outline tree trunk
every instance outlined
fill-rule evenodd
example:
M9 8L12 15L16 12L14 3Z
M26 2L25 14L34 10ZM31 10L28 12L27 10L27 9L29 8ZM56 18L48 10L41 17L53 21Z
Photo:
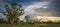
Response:
M10 20L10 24L17 24L18 22L18 18L17 18Z
M14 24L14 19L12 19L11 21L10 19L10 24Z

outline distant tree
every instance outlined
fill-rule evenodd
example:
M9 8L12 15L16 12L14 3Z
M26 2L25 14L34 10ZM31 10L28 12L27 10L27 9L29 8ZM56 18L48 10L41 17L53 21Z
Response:
M18 16L20 16L24 14L24 9L22 9L22 5L18 5L18 4L14 2L15 3L11 3L10 7L9 5L5 5L6 11L5 13L2 13L7 16L9 23L14 24L18 22Z
M34 21L30 20L29 21L30 17L28 14L26 17L25 15L26 22L29 24L33 25L34 23Z
M30 17L29 16L28 14L26 17L25 15L26 22L28 22Z

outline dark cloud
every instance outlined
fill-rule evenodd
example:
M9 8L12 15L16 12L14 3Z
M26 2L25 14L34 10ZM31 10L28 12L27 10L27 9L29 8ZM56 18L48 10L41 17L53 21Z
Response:
M57 13L57 16L60 16L60 0L56 0L54 6L55 4L55 9Z
M3 6L7 4L7 2L5 2L2 0L0 0L0 5Z
M35 9L35 11L42 15L49 16L51 16L60 17L60 0L41 0L43 1L47 1L51 3L45 6L48 6L48 8L41 8ZM45 13L45 14L44 15L44 13Z
M56 16L60 16L60 0L54 0L54 2L53 0L49 6L50 8L49 9L53 11L51 12L56 12L52 15Z
M51 12L53 16L60 16L60 0L0 0L0 7L1 7L13 1L21 3L18 1L24 1L22 2L26 1L30 2L34 2L38 1L38 2L42 1L46 1L50 2L50 4L46 6L48 6L48 8L46 8L46 11L43 7L42 10L43 11L45 11L49 13L50 12ZM42 9L35 9L39 11ZM26 4L25 2L24 6ZM27 2L27 4L28 4L28 3Z

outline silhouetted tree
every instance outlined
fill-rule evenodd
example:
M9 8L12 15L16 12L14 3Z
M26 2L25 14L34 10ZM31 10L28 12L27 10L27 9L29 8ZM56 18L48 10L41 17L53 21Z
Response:
M10 7L9 5L5 5L6 11L5 13L2 13L7 16L9 23L14 24L18 22L18 16L20 16L24 14L24 9L22 9L22 5L18 5L18 4L14 2L15 3L11 3Z
M29 24L33 25L34 23L34 21L30 20L29 21L30 17L28 14L26 17L25 15L26 22Z
M26 17L25 15L26 22L28 22L30 17L29 16L28 14Z

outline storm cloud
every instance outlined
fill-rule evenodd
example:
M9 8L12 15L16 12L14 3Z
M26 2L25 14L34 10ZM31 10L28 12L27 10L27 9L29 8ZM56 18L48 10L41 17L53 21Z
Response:
M60 0L42 0L42 3L41 1L39 2L35 2L25 8L25 10L29 12L30 14L34 14L32 13L44 16L49 16L60 17Z
M31 3L27 6L25 6L25 9L24 7L25 11L28 11L28 14L36 14L46 16L53 16L60 17L60 0L23 0L20 1L26 2L33 2ZM0 0L0 7L5 5L6 4L7 4L13 1L19 1L21 0L4 0ZM29 3L25 3L23 4L27 4Z
M53 12L53 16L55 16L60 17L60 0L53 0L49 1L51 3L47 6L49 6L48 10L49 9L48 11L52 11Z
M55 16L60 16L60 0L54 0L56 1L52 2L52 4L56 13Z

